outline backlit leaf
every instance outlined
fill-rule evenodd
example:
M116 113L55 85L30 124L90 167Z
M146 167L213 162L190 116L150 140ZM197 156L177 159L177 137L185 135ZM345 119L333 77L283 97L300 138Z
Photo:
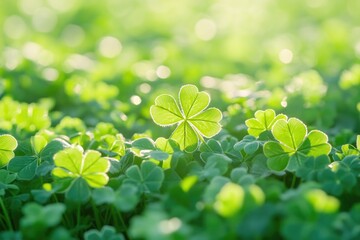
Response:
M301 162L307 157L311 156L316 157L322 155L326 155L330 153L331 147L328 142L328 138L326 134L317 130L313 130L308 135L306 125L296 118L290 118L288 121L281 119L274 124L272 128L272 133L274 137L278 142L272 141L266 142L264 145L264 153L268 160L267 164L271 170L280 171L285 170L294 171L302 164Z
M266 109L268 110L260 110L256 111L254 115L256 117L246 120L245 123L248 128L248 133L253 136L258 137L262 132L271 130L271 129L273 125L276 121L281 119L286 120L287 118L286 116L282 114L276 115L275 111L271 109Z
M199 92L197 87L189 84L182 87L179 92L179 105L177 104L175 99L171 96L166 94L160 96L156 98L155 103L150 109L151 116L155 123L161 126L168 126L177 124L177 126L170 138L178 142L180 149L188 152L192 152L196 150L200 140L203 140L203 137L211 137L217 134L221 130L221 126L219 123L222 118L222 112L215 108L210 108L205 110L209 104L210 100L210 96L205 92Z
M110 167L110 163L108 159L102 158L100 153L96 151L92 150L86 151L84 155L81 150L77 148L68 148L55 154L54 159L55 167L52 172L53 175L60 178L68 177L75 178L83 178L90 186L95 188L104 186L108 181L108 177L106 173Z
M16 139L12 136L8 134L3 134L5 135L0 135L0 168L7 165L10 160L15 156L14 151L16 149L18 145Z

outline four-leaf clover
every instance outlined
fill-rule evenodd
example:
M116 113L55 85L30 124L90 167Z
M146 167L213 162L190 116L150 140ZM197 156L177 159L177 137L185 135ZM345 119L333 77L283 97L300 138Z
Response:
M177 124L177 127L172 134L170 138L179 143L181 149L183 149L188 152L192 152L196 150L199 144L199 140L203 140L203 136L209 138L214 136L221 130L221 126L219 123L222 118L222 114L220 110L216 108L211 108L205 109L208 107L210 100L210 96L205 92L199 92L197 87L193 85L184 85L179 92L179 106L172 95L165 94L158 96L155 100L155 105L152 105L150 109L151 117L155 123L161 126L169 126Z

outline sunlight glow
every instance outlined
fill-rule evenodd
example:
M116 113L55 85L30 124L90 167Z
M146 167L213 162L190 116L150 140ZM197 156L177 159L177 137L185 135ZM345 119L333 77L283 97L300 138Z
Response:
M164 220L159 223L159 227L161 232L164 234L170 234L176 231L181 227L182 223L180 219L175 217L168 220Z
M52 53L45 49L40 45L36 43L32 42L28 42L23 46L23 50L22 50L24 57L37 63L44 66L47 66L53 63L54 59L54 57Z
M60 0L62 1L56 0L49 0L47 1L52 8L60 12L66 12L70 10L76 5L78 1L74 0Z
M279 59L282 63L287 64L291 63L293 58L293 54L291 50L287 49L282 49L279 53Z
M217 86L217 82L215 78L209 76L206 76L202 77L200 81L201 85L207 88L215 88Z
M358 58L360 58L360 41L356 43L355 47L355 51Z
M66 69L70 71L75 70L73 69L85 70L89 70L93 68L95 64L93 60L86 56L78 54L72 54L74 55L70 55L70 57L66 60L65 65Z
M84 41L85 37L85 33L83 29L77 25L72 25L72 24L65 27L61 35L61 38L64 43L70 47L75 47L79 45Z
M36 10L40 8L42 5L42 1L40 0L21 0L19 3L19 7L23 13L25 13L29 15L31 15L35 14Z
M58 71L54 68L45 68L42 72L42 76L48 81L53 81L57 80L57 79L59 75Z
M161 65L156 69L156 74L159 78L164 79L168 78L170 76L171 72L171 71L167 66Z
M18 39L26 35L26 32L27 28L25 23L23 19L20 17L16 15L14 15L7 18L6 19L4 25L4 31L7 36L13 39Z
M118 39L114 37L110 36L106 36L101 39L99 46L99 51L102 56L109 58L113 58L119 55L122 49L122 45Z
M12 48L8 48L10 47L6 48L5 47L4 54L3 52L5 60L4 63L6 68L10 70L14 70L20 63L22 58L22 56L19 50Z
M138 95L134 95L132 96L131 96L130 100L132 104L137 105L141 104L142 100L141 99Z
M288 103L287 102L287 97L284 97L281 102L282 103L280 103L282 107L286 108Z
M202 40L207 41L208 41L214 38L216 34L217 30L216 24L212 20L208 19L202 19L198 21L195 26L195 30L196 36Z
M146 83L142 83L139 87L139 91L144 94L146 94L150 92L151 91L151 87L150 85Z
M32 20L32 24L35 29L36 30L44 33L51 32L55 27L57 23L57 15L55 11L51 9L44 7L37 9L33 15Z

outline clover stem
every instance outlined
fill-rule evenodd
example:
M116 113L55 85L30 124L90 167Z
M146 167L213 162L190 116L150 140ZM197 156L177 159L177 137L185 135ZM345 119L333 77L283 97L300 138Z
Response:
M13 229L11 221L9 216L8 213L7 209L5 207L2 197L0 197L0 204L2 211L3 211L6 222L7 225L10 231L13 231Z
M101 226L101 224L99 218L99 213L93 201L91 201L92 208L94 213L96 226L99 230Z
M76 229L79 229L80 225L81 215L81 207L80 203L77 207L77 220Z
M295 174L293 174L292 182L290 188L294 188L296 183L296 180L297 178Z

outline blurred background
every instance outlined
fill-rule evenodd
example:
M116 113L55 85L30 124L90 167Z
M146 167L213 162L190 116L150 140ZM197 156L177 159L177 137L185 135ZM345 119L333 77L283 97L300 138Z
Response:
M344 139L360 132L360 1L356 0L331 1L319 0L290 1L286 0L185 0L181 1L139 0L1 0L0 5L0 26L2 30L0 40L0 102L9 97L16 101L30 103L35 102L49 110L53 127L65 116L82 119L88 127L92 127L100 121L111 122L127 137L146 132L155 137L166 134L172 130L159 128L150 120L149 109L158 94L165 93L176 95L181 85L191 82L212 95L212 105L220 108L224 113L224 129L240 139L247 132L243 121L252 116L256 110L269 108L299 118L309 125L325 131L329 134L341 132Z

